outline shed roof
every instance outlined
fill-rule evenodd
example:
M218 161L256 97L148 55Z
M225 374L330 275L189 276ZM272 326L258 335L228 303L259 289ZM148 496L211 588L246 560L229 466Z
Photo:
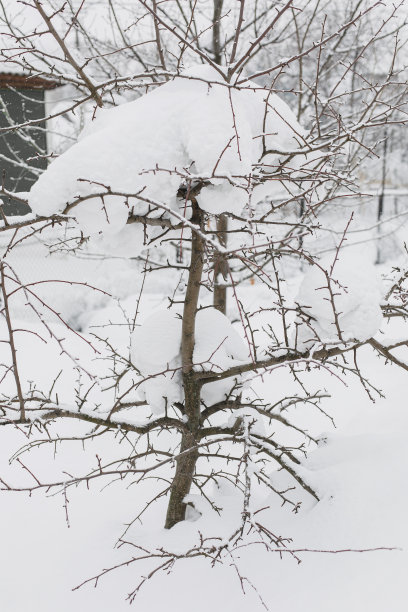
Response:
M0 68L0 89L10 88L23 89L52 89L60 85L55 81L38 76L32 76L21 73L9 72L2 72Z

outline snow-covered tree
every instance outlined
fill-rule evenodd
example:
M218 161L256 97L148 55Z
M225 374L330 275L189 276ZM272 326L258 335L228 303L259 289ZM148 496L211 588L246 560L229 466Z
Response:
M148 511L154 501L167 498L166 529L218 510L217 493L226 483L238 490L241 504L238 520L220 544L204 537L198 545L179 557L210 556L212 560L232 553L243 539L263 542L272 551L287 545L259 520L255 500L270 491L296 511L303 494L318 501L321 494L301 462L308 446L318 442L297 419L293 409L312 406L321 411L326 391L308 389L308 372L318 369L338 377L357 376L369 394L376 391L357 363L358 350L365 345L406 370L408 366L394 351L407 344L406 337L393 342L378 334L384 318L406 315L406 269L394 270L391 280L382 284L369 252L349 255L347 247L353 228L353 210L344 205L360 191L353 174L358 153L366 154L369 135L401 120L404 84L394 82L394 71L387 71L382 83L372 82L358 61L364 49L354 48L354 63L349 65L343 46L357 27L362 33L367 20L385 10L380 2L353 3L343 23L318 2L256 2L198 2L193 5L139 1L133 9L110 2L87 10L86 4L32 1L32 14L39 22L29 36L3 13L11 44L3 53L10 64L61 82L77 93L56 116L84 107L88 120L77 141L49 165L28 194L14 194L3 188L2 195L25 201L34 213L22 219L4 219L1 231L12 233L1 263L2 312L6 320L11 362L4 365L4 376L15 381L15 394L4 394L2 424L24 428L29 438L26 449L62 439L55 429L75 420L93 428L77 430L68 437L82 440L119 433L131 442L131 450L105 460L84 474L45 481L35 474L36 484L18 487L3 479L3 487L13 490L62 489L95 479L122 478L156 482L136 518ZM96 254L134 258L141 291L124 307L121 329L111 321L94 330L67 323L41 291L46 281L22 282L10 259L18 244L34 235L43 236L56 248L70 250L80 258ZM12 304L21 295L58 349L62 368L75 373L75 384L61 390L58 376L48 390L20 373ZM279 377L289 371L292 383L278 399L259 396L257 383L265 377ZM363 37L365 54L399 13L392 6L378 28ZM143 305L145 284L157 283L162 302L151 310ZM178 556L163 549L159 555L161 568L170 568ZM64 339L48 320L51 316L67 327L74 340ZM73 341L82 343L97 361L70 347ZM248 291L254 283L263 297L261 305ZM355 96L363 91L366 100L356 109ZM287 72L299 66L296 85ZM291 55L282 54L297 41ZM285 93L278 84L290 83ZM299 98L291 109L290 96Z

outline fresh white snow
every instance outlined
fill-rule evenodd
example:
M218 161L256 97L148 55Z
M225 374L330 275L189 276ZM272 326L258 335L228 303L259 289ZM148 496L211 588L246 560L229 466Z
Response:
M260 161L264 147L269 153L262 158L273 169L286 154L304 149L304 132L286 103L251 84L240 90L230 89L211 67L197 65L168 83L134 101L99 113L94 121L86 127L78 143L52 162L31 190L29 200L32 210L39 215L59 213L79 198L106 193L106 197L95 197L78 203L70 211L86 235L105 231L118 232L126 222L126 210L143 215L147 210L148 202L160 202L168 208L164 216L171 217L171 209L183 212L184 202L176 197L179 186L189 177L201 176L209 181L198 200L203 209L210 213L233 212L239 214L248 200L246 190L253 165ZM261 198L282 191L279 181L271 180L265 186L255 187L253 197L255 202L257 189L262 189ZM295 157L290 165L291 169L315 162L304 154ZM126 198L127 194L139 195L147 201ZM159 206L155 214L164 214ZM125 195L110 196L109 192Z

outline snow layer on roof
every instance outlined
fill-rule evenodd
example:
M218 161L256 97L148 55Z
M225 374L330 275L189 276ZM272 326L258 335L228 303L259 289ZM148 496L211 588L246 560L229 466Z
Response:
M240 91L220 82L221 77L212 67L197 66L168 83L132 102L99 112L95 120L85 128L79 141L50 165L31 190L29 202L34 212L40 215L49 215L63 211L75 199L109 190L122 194L139 194L151 202L159 202L182 213L184 203L176 199L178 189L186 173L206 178L210 184L199 197L199 204L209 213L235 212L239 214L247 201L247 193L242 189L248 186L248 177L254 165L261 159L263 140L267 149L278 151L295 151L303 146L303 132L290 109L282 100L252 85ZM106 227L106 217L102 199L96 197L79 204L71 210L85 233L104 231ZM114 230L118 232L126 220L120 216L126 196L118 196L115 209L121 218ZM137 214L144 214L147 205L133 198L131 204ZM281 154L274 152L266 157L270 167L278 163ZM262 196L276 192L276 181L270 181ZM92 208L90 215L81 212L86 208ZM89 228L89 219L95 228ZM302 164L307 157L301 155ZM157 215L163 213L159 206ZM265 103L268 111L265 118ZM265 139L259 136L265 132Z

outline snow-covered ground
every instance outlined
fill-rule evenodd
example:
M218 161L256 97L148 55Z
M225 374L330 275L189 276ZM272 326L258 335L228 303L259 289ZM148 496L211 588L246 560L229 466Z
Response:
M403 393L407 374L384 365L367 350L363 364L388 397L373 405L357 383L344 388L339 381L324 382L336 396L330 402L329 412L335 415L338 429L328 433L328 443L310 453L307 465L312 471L323 498L319 504L306 503L296 516L271 498L263 503L271 507L264 512L267 524L279 535L293 538L292 547L331 550L395 547L404 549L392 551L328 553L300 552L301 564L286 556L266 554L261 547L243 549L240 555L242 571L254 584L270 609L294 612L303 610L338 611L403 612L406 608L406 578L408 566L408 531L406 518L408 449L406 443L408 419ZM73 593L70 589L102 569L131 557L133 550L112 550L116 540L141 505L145 490L116 483L101 491L101 486L91 485L89 492L84 486L69 492L69 529L67 529L63 496L50 497L1 492L1 609L10 612L41 612L81 610L116 611L128 609L125 598L148 568L141 563L118 571L102 579L95 590L90 584ZM261 609L261 605L252 588L246 585L247 596L243 597L235 570L227 564L213 568L204 560L182 561L170 575L158 575L143 587L134 605L140 611L180 610L184 612L213 610L242 611ZM164 504L159 504L145 527L133 534L133 540L140 543L159 542L183 548L196 540L201 521L177 526L170 536L162 530ZM24 442L24 435L8 429L0 432L2 476L7 473L6 462L11 453ZM69 471L79 470L85 456L79 444L74 442L56 455L57 468L64 464ZM30 460L43 475L55 471L49 452ZM235 496L231 492L223 500L228 516L236 518ZM275 396L277 381L272 378L264 385ZM87 458L102 449L96 444L88 447ZM21 482L21 469L14 468L13 477Z
M268 553L260 546L241 548L237 565L244 577L245 597L235 568L228 559L213 567L205 558L179 562L170 575L159 572L143 586L133 605L139 612L208 612L248 612L262 609L260 595L270 610L285 612L402 612L406 610L406 579L408 568L408 534L406 507L408 500L408 448L406 442L408 419L405 397L408 373L380 361L368 347L361 352L360 369L386 395L372 402L358 380L350 376L338 378L325 371L308 373L308 387L323 388L333 396L325 400L324 409L335 419L336 429L317 411L298 406L292 417L312 434L326 441L310 451L304 467L321 497L319 504L302 494L302 506L297 515L273 497L256 499L257 507L264 507L263 520L275 534L293 539L288 548L310 550L298 553L300 565L288 554ZM139 511L155 482L139 486L117 481L106 487L107 481L68 489L68 529L64 495L1 492L0 610L7 612L60 612L77 611L119 612L130 608L126 597L155 565L150 562L138 562L104 576L95 588L90 583L72 592L72 588L104 569L126 561L137 551L130 546L114 547L125 527ZM238 520L242 508L235 492L224 488L217 493L217 503L225 509L220 519L208 512L198 521L179 524L169 532L163 531L165 500L159 500L142 525L136 525L127 533L128 540L146 547L163 546L180 552L197 543L200 530L207 535L229 534ZM96 464L96 455L115 458L127 442L113 435L88 443L84 450L79 442L67 442L54 456L53 449L41 447L19 457L44 482L60 474L62 469L77 474ZM77 375L68 356L60 355L56 343L46 344L33 334L20 334L19 345L22 377L47 387L63 367L58 389L67 402L74 395ZM134 310L139 288L132 262L114 260L105 269L99 262L75 263L77 272L65 258L46 260L56 266L53 275L43 268L41 274L74 280L81 274L112 288L115 278L125 309ZM85 337L106 321L116 322L121 310L106 298L86 297L87 288L54 289L46 297L72 321L80 322ZM16 485L32 484L32 478L16 460L8 467L9 457L27 442L24 431L1 427L0 432L0 477ZM55 321L52 327L74 356L79 354L91 371L100 375L104 367L87 344ZM293 380L282 368L256 382L258 391L271 402L295 390ZM142 317L163 299L150 288L139 303ZM39 325L34 316L24 317L24 305L20 303L15 324L39 332ZM262 303L266 298L256 285L239 288L246 301ZM84 430L82 424L71 422L58 430L69 436ZM12 264L22 270L31 262L21 250ZM116 327L117 342L126 345L122 327ZM385 328L388 335L399 336L398 324ZM2 362L7 358L8 345L1 344ZM355 551L374 548L396 548L369 552Z

